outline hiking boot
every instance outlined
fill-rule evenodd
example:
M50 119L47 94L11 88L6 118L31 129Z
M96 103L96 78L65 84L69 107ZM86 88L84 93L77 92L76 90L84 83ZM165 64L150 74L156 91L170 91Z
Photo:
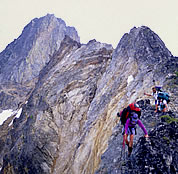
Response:
M132 150L133 148L128 146L128 156L129 158L132 152Z

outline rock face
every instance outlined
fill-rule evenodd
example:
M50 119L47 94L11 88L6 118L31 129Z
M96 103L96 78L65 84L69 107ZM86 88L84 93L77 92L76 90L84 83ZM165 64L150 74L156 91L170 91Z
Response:
M67 37L65 37L60 48L49 62L39 74L39 80L31 96L28 101L27 105L23 107L23 112L19 120L18 119L14 121L14 129L12 129L11 134L15 139L9 142L8 146L5 148L15 147L18 140L18 146L11 152L19 155L12 157L10 154L5 156L4 161L7 161L5 165L15 165L13 170L5 167L3 171L19 173L24 173L27 169L29 173L52 173L50 172L58 173L62 172L67 173L77 168L66 168L66 166L70 166L75 158L75 152L80 144L83 131L87 129L83 126L87 118L87 112L89 109L90 104L94 97L97 88L97 84L103 73L104 73L112 54L112 46L93 41L90 42L86 45L81 45ZM24 144L31 144L30 148ZM16 162L22 167L16 166ZM21 140L21 134L23 134L23 138Z
M66 26L65 22L61 19L57 18L53 15L49 14L41 18L32 20L24 29L22 33L19 37L6 47L4 51L0 53L0 79L1 83L0 85L0 89L3 88L0 92L0 97L6 99L1 101L0 106L4 109L11 107L12 110L20 101L26 100L21 96L26 96L30 92L34 86L35 82L37 81L40 70L49 62L51 56L59 49L61 42L64 38L66 34L73 39L79 42L79 37L75 28Z
M24 104L20 118L14 120L12 129L8 133L3 152L3 164L1 173L13 174L20 173L41 173L45 174L54 173L88 174L95 173L99 166L101 156L107 148L109 139L112 134L112 130L116 125L117 120L116 113L131 102L140 99L144 98L143 93L149 91L153 85L157 84L161 85L173 95L177 90L170 88L168 84L174 84L176 89L177 76L175 74L177 63L176 58L174 58L164 44L156 34L148 28L143 26L139 28L133 28L129 33L124 35L114 51L111 45L101 43L93 40L86 44L80 44L77 39L71 39L72 33L70 28L70 35L64 37L58 48L52 45L50 49L55 50L41 68L37 76L37 80L33 88L29 89L29 92L25 99L21 97L22 103L28 99L28 103ZM176 110L176 104L172 104L173 98L170 103L170 109ZM41 37L48 46L49 37L45 38ZM46 55L45 51L40 50ZM169 72L169 78L166 77Z

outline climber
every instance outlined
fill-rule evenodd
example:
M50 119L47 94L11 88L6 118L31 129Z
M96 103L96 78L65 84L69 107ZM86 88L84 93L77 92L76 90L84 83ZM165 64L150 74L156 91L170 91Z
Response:
M125 108L119 113L117 113L117 116L120 117L121 124L124 125L125 125L127 118L129 118L129 117L132 112L136 112L137 113L139 118L140 118L141 114L141 109L140 109L138 104L134 102L130 104L129 105L129 106Z
M165 112L168 111L168 107L167 102L166 100L159 97L158 96L158 101L160 108L161 112Z
M125 134L124 132L124 138L125 142L128 147L128 156L130 156L133 148L133 142L134 136L136 133L136 124L138 124L143 131L144 133L146 138L148 138L148 134L144 126L140 120L138 118L138 114L134 112L133 112L129 115L131 116L127 119L124 130ZM130 136L130 141L127 140L129 134Z
M137 124L137 121L138 118L139 120L141 115L141 110L138 104L134 102L130 104L129 105L128 107L123 109L120 113L117 113L117 116L120 117L121 124L123 125L122 133L123 135L123 147L124 145L125 141L128 147L129 155L129 157L132 151L133 139L135 133L136 135L136 123L137 125L138 123L140 127L141 125L141 128L145 128L144 127L141 122L140 119L138 122ZM129 133L130 135L130 144L127 139ZM132 116L133 114L137 116L137 117L134 122L134 118ZM147 135L147 132L144 133ZM128 128L129 126L129 130ZM127 133L128 131L128 135Z
M149 96L153 96L155 99L155 112L159 111L158 110L158 98L157 100L158 96L158 90L160 90L160 89L159 87L157 91L157 88L155 87L156 86L152 87L152 91L153 91L152 95L145 93L143 94Z

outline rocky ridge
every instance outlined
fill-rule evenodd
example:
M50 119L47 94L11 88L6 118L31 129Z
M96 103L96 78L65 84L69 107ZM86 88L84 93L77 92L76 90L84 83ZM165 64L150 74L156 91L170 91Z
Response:
M100 43L95 40L93 40L86 44L81 44L76 40L71 39L69 36L65 36L59 47L40 70L38 77L27 95L21 99L23 103L28 100L27 104L22 104L23 108L20 118L14 120L12 128L8 132L3 151L3 162L2 173L85 173L92 174L97 170L100 163L101 156L106 150L108 146L108 141L117 122L116 113L131 102L137 100L144 98L143 93L149 91L153 85L157 84L161 85L170 92L172 99L170 103L170 109L176 111L177 107L176 99L177 79L176 73L177 59L170 52L158 36L147 27L143 26L138 28L133 28L129 33L124 35L120 41L116 49L114 51L111 45ZM45 43L48 41L43 38ZM171 86L168 84L175 84Z

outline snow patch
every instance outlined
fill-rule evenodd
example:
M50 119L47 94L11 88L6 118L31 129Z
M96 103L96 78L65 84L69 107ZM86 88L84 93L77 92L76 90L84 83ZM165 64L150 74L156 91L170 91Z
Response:
M17 112L16 116L14 117L19 118L22 112L22 108L20 108Z
M0 125L2 125L5 120L8 120L6 119L14 114L14 113L12 109L8 109L10 110L3 110L2 114L1 112L0 115Z
M14 117L19 118L22 112L22 108L18 109L20 110L14 111L11 109L7 110L3 110L2 114L1 112L0 115L0 124L1 126L6 119L7 121L7 118L13 115L17 115ZM9 126L12 125L13 121L13 119L10 124L9 125Z
M128 76L127 82L128 84L129 85L134 79L133 75L129 75L131 76Z
M14 118L8 126L10 127L13 123L13 122Z

